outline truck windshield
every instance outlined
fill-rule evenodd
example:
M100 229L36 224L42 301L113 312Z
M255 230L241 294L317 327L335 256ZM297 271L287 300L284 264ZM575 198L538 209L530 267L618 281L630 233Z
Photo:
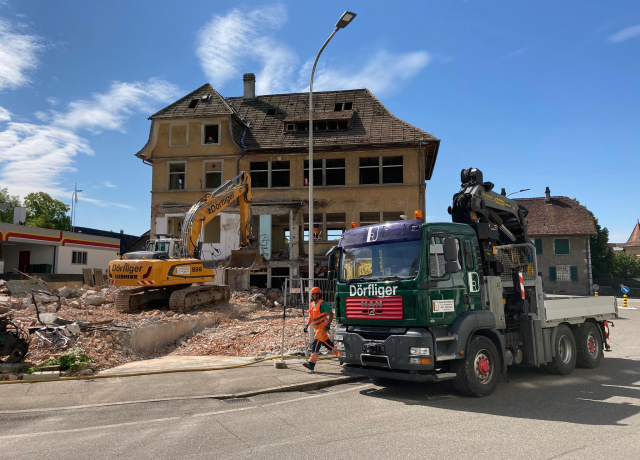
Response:
M391 278L412 279L417 275L420 262L421 246L421 240L414 240L344 248L338 277L341 281L361 278L369 280Z

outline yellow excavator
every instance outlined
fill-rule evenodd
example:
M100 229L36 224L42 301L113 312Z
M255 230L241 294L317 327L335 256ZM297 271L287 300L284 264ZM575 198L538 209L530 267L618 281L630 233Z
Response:
M119 291L115 300L117 310L126 312L135 311L152 303L169 303L170 310L192 310L203 304L227 300L230 294L229 286L212 284L215 279L214 270L205 268L199 257L200 251L199 237L205 225L237 199L240 211L240 248L249 247L251 236L250 208L252 199L251 188L251 179L248 173L243 172L213 191L205 195L189 209L183 221L180 238L163 237L148 241L146 251L131 252L119 256L118 260L110 261L108 269L108 280L110 285L131 287ZM241 249L232 251L227 268L259 269L262 265L262 258L257 250Z

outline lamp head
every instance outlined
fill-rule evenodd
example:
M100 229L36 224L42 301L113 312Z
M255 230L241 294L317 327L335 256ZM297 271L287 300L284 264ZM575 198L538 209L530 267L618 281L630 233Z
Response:
M341 29L346 27L356 16L356 14L352 12L346 11L345 11L341 17L335 25L336 29Z

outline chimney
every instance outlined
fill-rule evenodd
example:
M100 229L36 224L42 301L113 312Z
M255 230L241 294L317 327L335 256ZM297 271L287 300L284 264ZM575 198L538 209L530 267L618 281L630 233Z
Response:
M244 93L243 100L247 101L248 100L255 100L255 75L252 73L246 73L243 75L244 89Z
M551 203L550 189L547 185L545 192L545 199L546 203Z

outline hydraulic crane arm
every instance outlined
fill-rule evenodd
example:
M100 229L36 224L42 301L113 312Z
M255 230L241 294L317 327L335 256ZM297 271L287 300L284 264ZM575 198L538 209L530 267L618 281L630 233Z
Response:
M239 204L240 212L240 247L248 246L251 233L250 214L250 208L252 199L251 186L251 178L245 171L223 184L215 190L205 195L189 209L183 222L181 234L183 257L194 257L197 246L197 242L203 227L223 210L237 199Z

